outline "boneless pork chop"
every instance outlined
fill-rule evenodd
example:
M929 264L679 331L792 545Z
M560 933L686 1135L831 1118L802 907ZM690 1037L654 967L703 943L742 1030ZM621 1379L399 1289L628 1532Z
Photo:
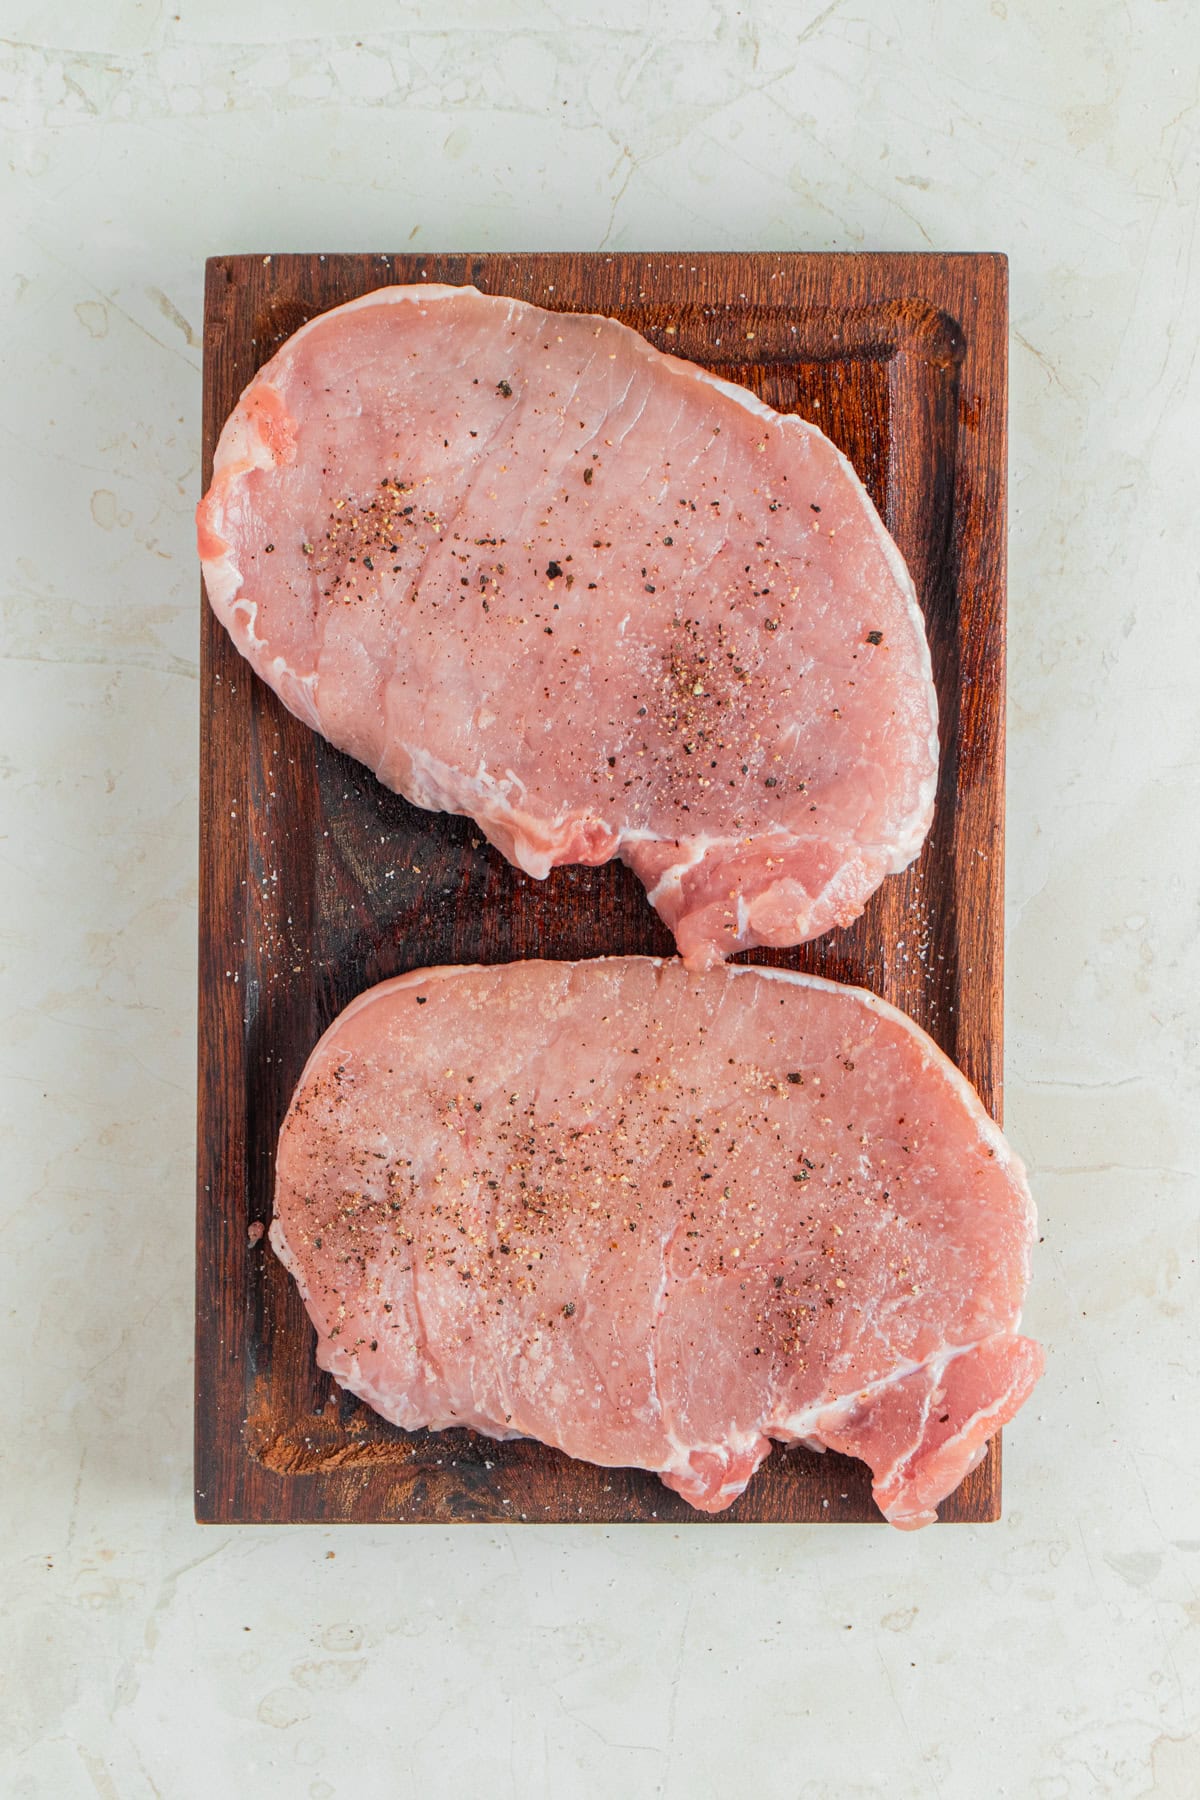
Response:
M248 386L222 433L197 529L210 600L238 647L295 713L419 806L469 814L505 856L536 877L558 864L623 858L642 879L689 965L699 969L747 945L791 945L854 918L882 879L916 856L930 824L936 769L936 711L922 617L903 561L849 463L815 427L656 349L612 319L556 313L460 287L390 287L321 316L294 335Z
M1027 1397L1043 1365L1039 1346L1017 1334L1035 1218L1021 1167L961 1074L904 1015L863 991L781 971L729 966L690 976L677 962L621 959L417 971L369 991L345 1010L320 1041L303 1074L279 1139L273 1245L296 1279L316 1329L320 1365L403 1428L466 1426L495 1437L529 1435L598 1465L646 1467L702 1511L724 1510L743 1490L775 1440L839 1449L870 1464L878 1506L898 1526L924 1525Z

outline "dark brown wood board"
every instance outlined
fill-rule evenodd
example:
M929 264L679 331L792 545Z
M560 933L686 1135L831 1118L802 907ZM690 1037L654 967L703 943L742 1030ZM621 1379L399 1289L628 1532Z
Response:
M406 1434L387 1424L315 1368L313 1334L294 1286L268 1247L275 1140L295 1081L315 1040L353 995L385 978L422 965L670 952L670 938L625 867L563 868L537 884L494 854L467 820L415 810L294 719L248 669L205 604L201 608L200 980L195 1465L197 1518L206 1521L652 1521L698 1524L877 1520L866 1468L843 1457L777 1448L730 1511L707 1519L644 1472L596 1469L533 1442L494 1443L467 1432ZM555 308L601 312L820 425L852 459L906 558L925 609L941 715L941 771L934 828L915 867L885 882L856 925L793 951L750 956L866 986L908 1011L966 1072L997 1120L1001 1116L1007 272L998 255L542 254L261 255L214 258L208 263L204 339L204 484L220 428L243 387L285 338L314 314L391 282L467 283ZM941 1519L980 1521L1000 1516L1000 1442L940 1509Z

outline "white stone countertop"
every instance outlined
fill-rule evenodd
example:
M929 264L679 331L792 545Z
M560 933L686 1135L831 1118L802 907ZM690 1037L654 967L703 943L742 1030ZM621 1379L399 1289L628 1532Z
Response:
M0 7L4 625L0 674L4 1366L0 1444L0 1794L11 1800L394 1800L484 1794L497 1800L1059 1799L1200 1794L1200 1224L1200 501L1198 21L1186 0L742 0L592 0L338 0L5 0ZM192 1522L191 1453L198 591L191 512L198 495L203 258L221 250L406 248L1003 249L1012 261L1007 1124L1031 1169L1044 1232L1026 1322L1050 1351L1047 1378L1006 1438L1004 1522L903 1535L878 1528L202 1529Z

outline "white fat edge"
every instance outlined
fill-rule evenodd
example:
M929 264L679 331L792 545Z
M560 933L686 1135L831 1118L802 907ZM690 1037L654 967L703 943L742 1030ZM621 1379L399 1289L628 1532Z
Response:
M746 387L715 375L699 365L659 352L667 360L683 364L689 371L755 415L769 422L778 422L782 415L772 408ZM825 434L807 421L798 420L799 424L819 438L823 438Z
M986 1427L989 1420L994 1421L1006 1406L1012 1393L1011 1382L990 1404L977 1408L945 1442L951 1444L965 1440L980 1424ZM986 1450L987 1440L994 1434L995 1426L990 1430L985 1429L983 1442L978 1445L968 1466L968 1470L977 1466Z
M230 617L225 622L231 636L238 642L233 620L239 617L244 621L244 644L238 646L264 680L268 681L288 709L305 724L324 736L325 731L318 704L319 671L315 669L306 675L299 675L282 655L276 655L265 667L256 662L253 654L269 650L269 643L256 634L258 603L242 595L228 607ZM210 603L214 596L209 582Z
M658 898L668 889L681 887L684 876L713 848L743 842L740 838L711 838L706 840L701 855L669 867L648 897L652 905L657 905ZM828 882L814 895L805 894L808 901L806 918L810 921L816 915L832 889L845 879L854 865L854 852L863 850L863 846L852 843L849 847L839 846L840 863ZM751 928L751 903L747 901L744 889L739 882L736 892L736 943L745 943ZM756 846L774 836L787 839L783 852L812 840L809 834L799 835L780 825L774 824L752 835ZM753 891L753 905L764 899L785 883L795 879L785 871L766 885Z
M239 611L238 597L243 581L242 572L233 559L231 546L227 548L218 558L201 559L205 585L210 604L219 617ZM240 605L249 609L249 630L253 637L253 624L257 614L257 605L246 600Z
M292 1250L279 1216L275 1213L269 1226L267 1236L275 1255L296 1283L302 1298L307 1304L308 1291L300 1263Z
M788 849L813 843L832 844L841 859L838 869L826 884L812 897L814 906L826 897L837 882L845 877L856 857L865 861L872 857L890 853L893 845L844 837L836 838L820 831L798 831L784 823L772 822L752 832L709 839L710 845L745 845L764 846L775 854L786 854ZM770 843L771 838L787 840L781 848ZM770 884L778 885L779 881L794 879L785 873ZM905 864L887 871L896 874ZM756 898L769 890L756 890Z
M841 450L831 443L831 447L844 472L856 487L890 571L904 599L916 641L930 719L930 731L927 743L929 768L919 788L917 801L907 825L898 828L894 862L888 872L895 874L904 870L917 855L926 838L932 818L937 788L940 742L938 732L938 704L925 619L911 574L905 561L853 465Z
M325 1328L318 1326L310 1304L311 1291L305 1276L303 1261L292 1249L276 1207L274 1194L272 1204L273 1216L266 1236L275 1255L293 1281L318 1333L318 1351L324 1346L327 1354L337 1354L331 1347ZM342 1379L331 1369L337 1379Z
M865 988L798 971L760 965L725 964L725 973L732 979L751 977L819 990L850 998L902 1029L915 1039L926 1063L939 1072L965 1106L974 1121L981 1143L994 1152L997 1160L1011 1175L1027 1203L1030 1233L1036 1230L1036 1210L1028 1187L1024 1165L984 1107L976 1091L963 1073L926 1032L902 1010Z
M359 1013L403 990L472 975L497 973L509 968L525 969L544 963L556 969L574 971L580 968L617 963L635 963L661 969L675 963L677 959L652 956L601 956L573 961L542 958L531 958L508 964L437 965L408 971L367 989L344 1007L326 1029L312 1051L298 1079L293 1098L303 1089L312 1070L327 1047L347 1023Z
M280 697L297 718L324 737L325 731L317 700L319 677L319 671L315 670L304 676L299 676L281 656L276 656L272 663L273 685Z
M306 1062L293 1092L298 1095L307 1083L311 1072L329 1045L348 1022L362 1011L404 989L464 975L484 972L486 965L450 965L414 970L380 983L357 996L336 1016L318 1041Z
M386 285L359 297L319 313L290 335L247 385L246 392L263 380L271 381L271 371L289 371L295 347L329 321L357 311L396 304L413 303L421 310L423 303L444 301L462 295L473 295L481 299L492 299L470 284L460 286L438 283L424 284L398 284ZM514 303L508 302L510 312Z
M873 1487L878 1491L897 1478L904 1464L921 1445L938 1385L942 1381L947 1367L958 1357L981 1347L986 1339L972 1345L951 1347L922 1366L931 1368L935 1380L926 1396L921 1415L920 1428L909 1443L900 1449L892 1463L882 1470L873 1473ZM995 1424L987 1430L988 1421L996 1421L1012 1395L1011 1381L987 1404L976 1408L949 1437L936 1447L935 1454L940 1454L950 1447L965 1442L979 1426L984 1426L984 1437L973 1453L964 1474L977 1465L985 1452L988 1439L994 1434ZM852 1403L882 1389L888 1382L876 1384L836 1403L840 1412L846 1410ZM896 1517L903 1518L920 1515L900 1513Z
M255 469L271 469L277 466L273 454L255 423L241 412L241 399L224 424L214 453L213 478L205 499L211 498L210 528L225 543L224 490L215 488L218 475L232 467L232 479L239 480ZM253 654L269 649L268 642L257 634L258 602L243 593L244 574L234 560L232 543L228 542L218 557L200 559L209 603L237 644L239 619L242 627L243 652L253 663ZM311 699L292 709L307 723L321 729ZM296 677L282 658L277 657L272 665L277 675L281 669L303 686L310 678ZM256 385L262 377L256 376L250 386Z
M731 1431L729 1436L717 1442L683 1443L673 1432L668 1434L671 1455L665 1462L651 1471L661 1478L668 1475L685 1477L694 1474L693 1456L708 1455L723 1463L755 1456L759 1467L766 1459L770 1445L769 1434L763 1430L753 1429L748 1431ZM747 1487L751 1475L722 1483L715 1497L728 1502L737 1498ZM768 1449L761 1449L765 1441Z
M940 1382L949 1364L962 1356L972 1353L993 1337L1004 1333L989 1333L987 1337L962 1345L945 1345L926 1359L900 1359L886 1375L830 1398L819 1400L800 1410L773 1421L764 1427L767 1432L778 1431L801 1440L818 1436L818 1420L831 1414L845 1415L864 1402L876 1397L895 1385L925 1371L933 1373L935 1386ZM878 1476L875 1484L880 1485L885 1477Z
M647 891L647 900L651 906L657 908L660 898L664 892L679 885L687 872L702 861L714 845L730 841L725 839L700 835L687 841L690 846L687 856L669 866L662 874L652 890Z
M511 298L484 294L472 284L417 283L385 285L359 297L319 313L290 335L270 359L259 369L243 391L243 395L261 383L274 384L274 376L290 372L296 346L331 320L354 312L393 305L412 304L421 312L426 306L468 295L502 309L510 319L519 310L539 311L536 305ZM221 435L222 441L233 419L232 413ZM214 473L221 464L214 458ZM218 458L222 448L218 442Z
M407 799L429 811L464 812L479 824L494 823L511 828L515 841L509 860L534 879L545 879L556 865L554 844L542 850L525 841L528 825L509 798L516 789L522 799L528 791L525 783L511 768L497 778L481 762L471 776L439 759L419 745L402 745L410 764L410 775L402 790ZM827 842L823 834L798 832L785 824L770 823L750 834L711 834L702 832L678 840L688 846L686 853L666 868L646 897L653 908L713 851L752 842L769 846L772 839L782 840L781 855L791 847L814 841ZM613 855L620 855L627 846L665 841L665 833L646 827L624 827L614 836ZM568 829L580 816L567 810L551 820L536 821L542 835L551 837ZM847 855L884 851L885 846L852 842L840 850L844 864ZM812 900L814 907L836 878ZM739 909L746 904L739 893ZM744 920L738 934L744 935Z
M222 428L214 455L213 478L231 464L244 464L247 472L254 468L268 469L275 466L275 458L253 419L241 410L242 401L250 390L263 385L274 387L266 372L272 366L269 362L248 383Z
M507 1429L469 1409L433 1414L413 1401L404 1388L379 1383L370 1379L363 1371L356 1352L330 1352L327 1341L323 1346L326 1360L322 1365L343 1388L362 1399L384 1418L402 1429L440 1431L463 1428L471 1429L498 1442L517 1438L524 1434ZM333 1367L335 1357L341 1366Z
M511 860L534 879L546 879L554 865L554 846L541 850L523 842L524 828L521 814L509 799L515 788L523 796L527 791L525 783L511 770L506 770L503 778L494 777L482 762L471 775L448 764L418 745L403 745L409 764L408 776L401 789L407 799L427 810L466 814L484 829L490 824L506 826L515 839ZM561 828L561 821L545 828L551 832Z
M464 813L482 827L492 823L510 829L514 839L512 851L505 857L534 879L545 880L556 865L557 844L553 840L580 820L581 816L568 810L551 820L534 820L540 836L551 840L544 848L529 841L529 821L512 802L514 792L520 800L528 794L527 783L509 767L501 777L494 776L482 761L471 775L446 763L419 745L407 744L402 747L410 762L409 776L401 791L411 802L428 810ZM614 834L612 855L616 857L627 843L660 841L661 834L644 828L630 828Z
M223 426L214 455L213 478L205 498L211 497L211 529L225 542L222 490L214 491L217 477L231 465L235 479L255 470L275 467L274 458L261 434L241 411L241 399ZM233 559L233 546L228 542L220 555L210 559L200 558L210 604L232 633L234 616L240 612L245 619L247 639L254 649L266 647L256 634L257 604L249 600L239 600L244 578L241 570Z
M240 616L244 624L244 632L245 640L253 651L268 649L267 641L259 637L256 631L258 608L257 602L245 597L232 601L228 608L231 618ZM240 571L235 571L239 584L241 580ZM283 660L277 657L276 664Z
M654 907L665 892L682 884L683 878L715 849L735 848L749 844L773 847L768 841L774 838L787 840L782 853L792 846L814 841L827 842L822 833L798 833L784 823L772 822L750 833L716 835L702 833L679 840L689 846L688 853L666 869L647 896L649 903ZM640 841L660 841L662 833L626 831L621 834L621 843ZM739 909L745 903L739 890ZM770 888L756 891L756 899ZM770 886L778 885L778 880L773 880ZM854 843L853 849L863 848Z
M748 833L717 835L701 833L678 840L689 846L687 854L667 867L647 896L650 906L657 907L662 896L681 885L684 877L714 850L749 845L762 846L776 854L786 855L789 849L814 842L829 843L828 835L818 832L800 832L787 825L773 822ZM814 910L845 872L847 863L857 856L896 855L895 843L881 844L851 840L835 844L842 862L830 880L811 900L810 910ZM895 874L906 868L921 848L928 829L927 818L914 841L902 847L901 859L890 864L884 873ZM666 834L642 828L629 828L621 831L618 842L621 849L630 844L664 841ZM792 879L785 871L765 888L756 889L754 899L760 899L782 880ZM739 936L746 930L743 918L744 897L739 886L738 897ZM786 840L778 849L771 839Z
M251 389L261 386L275 386L266 373L274 363L273 359L247 385L222 428L214 454L213 479L209 487L210 495L217 476L232 465L234 476L240 476L257 469L273 469L276 465L276 459L252 416L242 412L242 402ZM223 525L224 517L218 495L214 510Z
M507 802L507 788L487 771L486 765L481 763L473 775L448 764L420 745L405 744L401 746L409 761L409 775L404 790L406 798L427 810L456 812L472 801L480 806Z
M840 862L838 866L816 894L809 896L808 916L811 921L828 902L830 896L852 879L856 871L861 879L869 851L879 846L863 846L852 842L848 850L844 845L839 847ZM855 901L860 912L865 903L860 897L860 884L856 884ZM899 870L894 867L889 871L895 874ZM861 853L856 859L855 852ZM901 863L900 868L908 865Z
M410 763L410 777L405 796L427 810L459 811L467 801L493 809L484 815L499 822L516 824L518 816L510 803L510 796L516 787L523 796L527 791L526 784L511 770L506 770L503 777L497 777L489 771L485 762L478 763L473 774L446 762L419 744L403 744L402 748Z
M647 896L651 906L657 906L659 897L671 888L681 885L686 874L703 862L714 849L735 848L751 843L757 845L773 837L786 837L789 844L807 842L809 838L795 833L783 825L771 823L754 832L721 835L701 833L678 840L689 845L687 854L667 868ZM622 843L636 841L661 841L662 833L636 832L622 832Z

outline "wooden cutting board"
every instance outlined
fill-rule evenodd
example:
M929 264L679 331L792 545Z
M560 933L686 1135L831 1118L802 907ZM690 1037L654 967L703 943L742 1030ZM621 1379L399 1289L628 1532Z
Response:
M559 869L543 884L524 877L485 845L470 821L415 810L292 718L242 661L205 604L201 610L201 827L195 1509L201 1521L657 1521L709 1523L877 1520L865 1467L835 1455L777 1449L728 1513L705 1519L647 1473L596 1469L529 1441L499 1445L466 1432L406 1434L388 1425L316 1370L313 1334L295 1289L262 1236L271 1214L274 1143L293 1087L312 1045L337 1012L363 988L414 966L671 951L671 940L625 867ZM1004 257L987 255L544 254L256 256L219 257L208 262L204 346L204 484L221 424L257 368L312 315L387 283L461 282L557 308L615 315L650 339L818 423L852 459L906 557L924 606L941 712L941 772L934 828L915 868L886 882L856 925L794 951L751 956L868 987L908 1011L966 1072L997 1119L1001 1109L1007 270ZM944 1520L992 1520L1000 1514L1000 1443L939 1510Z

